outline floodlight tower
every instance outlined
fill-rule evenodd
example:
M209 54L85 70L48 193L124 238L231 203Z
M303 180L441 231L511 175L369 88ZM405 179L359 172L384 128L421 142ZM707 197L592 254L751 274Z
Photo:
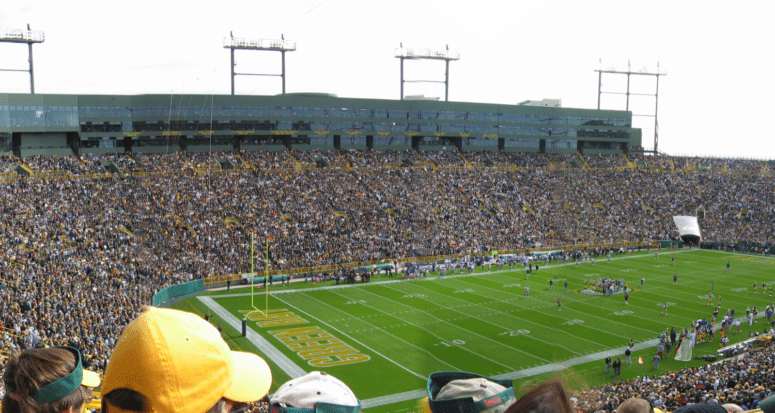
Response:
M296 46L295 42L285 40L282 34L280 40L270 39L251 39L234 37L232 32L229 37L224 38L224 48L230 49L231 53L231 94L235 95L235 76L240 75L263 76L278 76L282 78L282 94L285 94L285 52L296 51ZM281 52L282 64L282 74L277 74L239 73L235 73L235 63L234 56L237 49L243 50L266 51L277 51Z
M602 69L595 70L599 75L598 98L598 104L597 109L600 110L601 94L626 94L626 105L625 110L629 111L630 96L655 96L655 107L654 114L633 114L633 116L646 117L653 117L655 125L654 128L654 153L658 153L658 120L657 116L658 110L658 98L659 76L667 76L667 72L659 72L659 61L657 64L657 72L651 72L645 68L638 71L633 71L629 61L628 66L626 71L622 70L617 70L612 67L606 70ZM656 81L655 90L655 94L641 93L630 93L630 77L634 75L654 76ZM626 92L606 92L602 91L602 74L615 74L627 76L627 81Z
M29 52L29 70L19 69L0 69L0 71L8 71L29 72L30 78L31 94L34 94L34 82L33 59L33 54L32 47L34 43L41 43L45 41L45 34L41 31L32 31L28 23L26 31L19 29L0 29L0 42L7 43L27 43Z
M445 101L448 101L449 67L450 61L455 61L459 60L459 53L455 52L450 52L448 44L445 51L440 51L428 49L404 49L401 42L400 48L396 50L395 57L400 59L400 76L401 82L400 95L400 99L404 101L404 83L445 83ZM446 65L445 81L421 80L404 80L404 60L422 60L444 60Z

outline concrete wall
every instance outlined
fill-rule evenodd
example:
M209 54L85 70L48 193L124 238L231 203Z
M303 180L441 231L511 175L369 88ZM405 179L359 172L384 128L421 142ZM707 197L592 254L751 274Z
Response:
M118 147L109 147L87 148L82 148L78 150L82 154L101 154L120 153L124 153L124 146Z
M230 151L233 150L233 145L191 145L187 147L187 152L208 152L212 150L214 152Z
M267 151L281 151L285 150L285 145L254 145L242 144L240 149L247 151L254 151L256 152L264 150Z

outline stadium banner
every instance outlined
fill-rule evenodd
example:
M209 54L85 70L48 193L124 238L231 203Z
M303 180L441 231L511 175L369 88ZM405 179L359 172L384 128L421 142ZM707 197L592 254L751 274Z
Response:
M678 229L679 233L681 237L686 237L684 236L702 238L698 220L696 216L673 216L673 219Z
M534 251L533 250L532 255L537 256L549 255L554 256L562 255L564 251L560 250L553 250L551 251Z

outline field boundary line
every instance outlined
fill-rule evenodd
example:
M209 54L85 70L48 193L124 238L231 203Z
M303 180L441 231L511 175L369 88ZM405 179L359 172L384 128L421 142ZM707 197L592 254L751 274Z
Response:
M369 322L364 319L359 318L341 309L335 307L323 301L311 296L307 295L305 296L322 304L347 315L350 320L362 322L378 330L399 340L428 354L432 357L437 360L441 363L451 367L455 370L459 370L458 368L448 362L442 360L434 355L430 350L424 349L401 338L376 325Z
M486 310L495 312L505 316L511 317L517 320L553 330L560 330L546 326L541 326L537 323L509 314L505 312L487 307L481 303L473 303L469 301L430 289L427 289L443 297L457 300L473 306L474 305L482 308ZM427 298L421 298L424 300L445 310L452 311L482 322L508 330L510 330L510 328L464 312L451 307L446 306L433 302ZM525 338L540 342L546 345L555 345L565 350L570 353L578 355L583 354L556 343L550 343L533 335L524 335ZM478 294L473 294L479 297L490 298L498 302L504 303L504 301ZM600 344L583 338L574 336L574 338L587 341L593 344ZM386 287L396 292L406 294L406 292L390 287ZM422 288L428 288L423 286Z
M480 354L461 345L455 344L453 339L446 339L428 329L410 321L403 320L397 316L372 306L365 304L363 305L400 321L406 324L416 327L425 331L430 335L435 337L443 341L452 341L455 347L484 359L507 369L513 369L513 367L492 359L484 355ZM494 343L500 346L507 347L535 358L546 361L545 359L532 355L526 352L496 341L484 336L456 325L446 320L443 320L423 310L416 309L410 306L396 302L396 304L407 306L413 310L421 312L443 323L478 336L486 340ZM378 295L371 292L365 291L368 293L390 301L396 301ZM352 299L352 297L347 297L341 294L333 292L341 297Z
M540 328L545 328L561 332L562 333L568 333L556 328L542 325L531 320L503 311L488 307L489 304L483 303L475 303L434 290L425 286L421 286L421 287L441 296L450 298L470 304L474 304L482 307L488 310L493 311L526 323L537 326ZM489 296L473 293L479 297L488 298L498 303L511 305L519 309L525 310L540 311L535 308L522 306L511 302L507 299L505 300L499 299ZM571 334L575 339L586 341L595 345L599 345L599 343ZM608 331L587 326L584 328L590 328L599 331L610 333ZM578 354L577 352L566 348L557 344L555 344L573 353ZM533 337L536 340L548 344L552 344L543 340ZM442 308L446 308L457 312L461 312L448 307L441 306ZM395 288L387 287L395 291L404 292ZM563 317L559 317L567 321L568 319ZM519 298L518 294L513 294L518 298ZM511 294L507 292L502 292L506 294Z
M257 347L260 351L283 371L292 378L300 377L308 373L292 361L251 328L248 328L246 338ZM236 330L241 332L241 321L227 310L217 303L210 297L199 296L197 297L200 301L228 324Z
M397 366L413 375L425 380L427 377L415 372L387 357L372 348L349 335L343 331L316 317L287 302L280 298L276 297L275 298L280 301L287 306L293 307L297 311L304 314L308 317L316 320L341 334L343 336L357 343L367 349L389 361Z
M362 283L339 285L324 286L318 287L312 290L299 289L289 290L272 290L271 295L284 294L289 294L313 291L340 289L363 287L371 285L389 284L403 282L421 282L438 279L440 276L429 277L424 278L404 279L403 278L394 280L382 281L378 283ZM475 272L473 273L466 273L447 275L443 278L448 279L482 276L486 274L501 274L520 270L516 267L511 269L504 268L503 270ZM237 293L231 294L216 295L216 298L229 298L250 296L252 293ZM573 261L566 263L553 264L542 267L547 270L574 265ZM643 258L649 255L630 255L628 256L612 258L612 261ZM688 251L675 251L679 254L688 253L704 250L690 250ZM591 265L591 262L584 262L579 265Z

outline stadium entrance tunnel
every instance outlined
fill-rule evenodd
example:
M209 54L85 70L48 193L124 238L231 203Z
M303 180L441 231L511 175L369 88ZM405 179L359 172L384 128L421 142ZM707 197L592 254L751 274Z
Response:
M684 245L688 245L694 247L695 247L699 246L701 239L699 236L691 235L683 235L682 234L681 239Z

